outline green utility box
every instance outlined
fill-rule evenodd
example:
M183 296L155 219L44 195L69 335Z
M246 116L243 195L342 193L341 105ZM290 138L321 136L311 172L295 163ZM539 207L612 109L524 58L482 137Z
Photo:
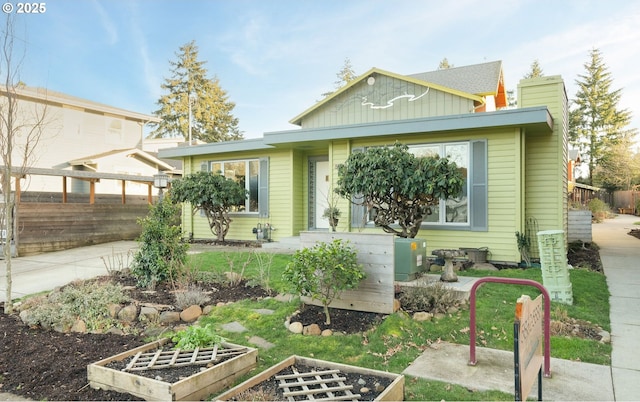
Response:
M410 281L416 279L418 273L425 271L427 262L426 255L426 240L414 238L398 238L395 239L395 281Z

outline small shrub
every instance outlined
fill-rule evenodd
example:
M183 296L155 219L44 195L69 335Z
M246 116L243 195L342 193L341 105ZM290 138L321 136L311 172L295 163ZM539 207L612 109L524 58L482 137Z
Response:
M129 268L132 255L132 251L130 249L129 251L120 253L116 253L112 251L111 255L101 257L102 260L109 275L114 276L120 275L123 271Z
M181 349L192 350L198 348L212 347L216 345L219 345L226 340L215 333L212 327L212 324L208 324L203 327L195 325L187 327L187 328L174 334L171 339L175 344L175 349Z
M399 299L401 305L404 311L414 312L423 311L433 313L446 313L452 307L459 307L460 301L455 292L439 281L434 281L425 286L403 287Z
M252 261L252 254L247 255L246 259L238 261L245 255L238 253L225 253L224 255L228 263L228 270L224 273L226 277L226 281L232 286L236 286L241 283L244 278L244 274L246 269ZM240 267L236 268L236 263L239 263Z
M120 304L130 301L122 286L108 282L94 281L88 282L73 283L49 294L48 298L43 298L40 303L30 310L30 325L40 325L45 328L50 328L54 326L70 327L76 319L81 319L86 323L88 331L97 330L102 330L118 325L117 321L109 316L108 305L113 304Z
M591 212L595 218L596 222L601 222L607 215L610 209L606 203L601 200L597 199L593 199L588 202L588 207Z
M355 288L366 276L361 266L357 262L357 253L339 238L330 243L318 243L315 247L296 251L291 262L287 266L283 274L283 280L291 284L297 293L321 301L323 305L326 319L326 325L330 324L330 315L328 306L343 290Z
M249 283L251 285L259 285L268 292L271 292L270 281L271 267L273 262L274 256L272 253L254 251L253 253L257 266L257 278L250 280Z
M176 271L180 271L186 261L188 244L181 242L181 229L179 225L179 215L180 207L172 202L170 197L166 196L159 202L150 208L150 212L145 218L138 221L142 228L142 232L139 238L140 247L134 258L131 272L138 282L138 286L154 289L156 285L172 276L177 277Z
M177 290L174 295L176 301L176 305L179 309L183 310L193 305L197 305L201 306L208 302L210 298L199 286L191 284L193 285L188 285L185 289Z

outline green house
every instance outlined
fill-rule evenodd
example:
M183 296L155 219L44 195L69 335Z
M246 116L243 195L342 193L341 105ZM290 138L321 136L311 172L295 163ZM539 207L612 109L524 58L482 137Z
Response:
M418 236L427 240L427 252L442 248L489 248L489 260L497 262L521 262L515 233L567 228L567 99L563 81L559 75L522 80L518 85L517 108L508 108L501 61L410 75L402 75L374 68L290 120L300 129L265 133L262 138L160 150L159 157L182 159L185 174L203 170L218 172L243 183L249 192L246 202L234 208L228 239L255 239L254 227L269 225L274 228L271 237L275 242L300 235L300 231L329 230L329 222L323 215L337 178L337 165L344 162L350 153L362 151L368 147L390 145L397 141L408 145L416 155L438 154L452 158L465 171L467 181L464 193L459 199L442 200L438 209L424 222ZM345 199L337 199L341 214L337 231L381 233L370 221L369 212ZM183 231L195 238L213 238L205 218L185 207L183 215Z

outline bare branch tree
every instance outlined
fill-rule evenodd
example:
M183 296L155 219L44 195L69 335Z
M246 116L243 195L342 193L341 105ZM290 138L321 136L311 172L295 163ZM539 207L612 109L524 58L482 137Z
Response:
M12 245L15 229L15 211L16 205L15 188L19 188L19 182L25 175L26 170L34 160L34 153L40 141L46 124L47 108L46 103L34 104L31 109L28 102L21 101L20 94L24 85L19 78L23 57L16 59L14 53L15 36L13 15L7 13L4 29L0 34L2 45L0 49L0 75L4 80L4 84L0 89L1 96L0 103L0 155L3 165L0 171L0 188L3 197L1 222L4 234L2 241L4 261L6 266L6 299L4 309L6 313L11 313L13 309L12 296Z

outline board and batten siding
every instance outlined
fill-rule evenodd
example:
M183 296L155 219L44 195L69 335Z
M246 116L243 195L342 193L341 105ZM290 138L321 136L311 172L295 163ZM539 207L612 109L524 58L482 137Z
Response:
M521 80L518 86L518 103L520 107L546 106L553 117L553 133L544 135L533 133L525 133L526 142L525 189L525 212L527 217L531 217L536 219L540 231L547 230L563 230L567 233L567 167L568 153L567 149L568 127L568 116L566 92L561 76L552 76Z
M302 125L304 129L377 122L470 113L474 109L473 100L432 88L382 75L375 74L375 83L371 86L365 80L348 89L332 100L331 107L324 107L312 112L304 118Z

